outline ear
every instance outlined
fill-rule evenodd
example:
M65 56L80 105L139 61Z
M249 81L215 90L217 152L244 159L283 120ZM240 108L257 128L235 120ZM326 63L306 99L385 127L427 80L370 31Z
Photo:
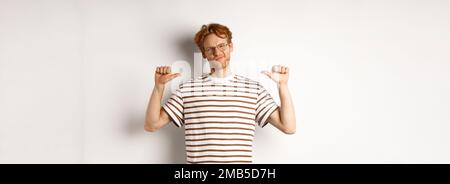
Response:
M232 41L229 45L230 52L234 51L233 50L233 45Z
M202 51L201 50L202 54L202 56L205 60L206 58L206 56L204 52Z

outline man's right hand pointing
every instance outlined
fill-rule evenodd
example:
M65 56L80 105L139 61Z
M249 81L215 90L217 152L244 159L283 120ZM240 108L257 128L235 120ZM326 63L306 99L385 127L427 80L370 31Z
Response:
M170 66L159 66L161 67L157 67L155 71L155 87L160 88L160 89L164 88L165 84L171 80L177 77L181 76L181 73L171 73L171 69Z

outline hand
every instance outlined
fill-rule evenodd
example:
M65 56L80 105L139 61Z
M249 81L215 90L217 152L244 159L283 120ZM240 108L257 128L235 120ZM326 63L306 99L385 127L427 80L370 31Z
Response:
M155 71L155 86L158 88L162 89L165 85L166 83L175 78L182 75L179 73L173 73L172 75L170 66L159 66L161 67L157 67Z
M260 72L266 75L278 84L278 85L287 84L289 76L289 68L284 66L278 65L276 65L272 67L272 72L266 71L264 71Z

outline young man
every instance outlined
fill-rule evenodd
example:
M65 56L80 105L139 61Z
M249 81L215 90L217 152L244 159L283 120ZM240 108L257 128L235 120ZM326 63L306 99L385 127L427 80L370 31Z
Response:
M178 127L184 126L187 156L187 163L252 163L252 145L256 126L263 127L269 123L288 135L296 132L295 112L288 87L289 68L282 66L273 66L271 72L263 71L268 77L277 82L281 105L277 105L269 93L257 82L232 73L229 66L230 54L233 50L232 33L227 27L219 24L202 25L202 27L195 37L195 42L202 52L203 57L207 59L211 68L211 73L190 81L183 83L163 106L160 106L165 86L169 81L181 75L180 73L172 73L171 68L167 66L157 67L155 74L155 84L146 113L145 130L151 132L157 131L171 121Z

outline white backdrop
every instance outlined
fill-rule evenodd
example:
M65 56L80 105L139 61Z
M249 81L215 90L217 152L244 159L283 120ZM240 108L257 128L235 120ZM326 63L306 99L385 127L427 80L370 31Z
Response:
M170 124L154 134L145 132L143 126L145 111L153 85L153 71L158 65L170 65L181 59L193 64L195 48L192 37L202 24L217 22L229 26L234 35L234 51L231 63L234 71L260 81L277 97L275 85L257 73L275 64L283 64L291 67L290 88L295 104L297 119L297 134L285 135L272 126L257 130L255 145L255 163L450 163L450 10L450 1L442 0L314 0L292 1L230 0L226 1L198 0L193 1L175 0L0 0L0 163L184 163L184 131Z

